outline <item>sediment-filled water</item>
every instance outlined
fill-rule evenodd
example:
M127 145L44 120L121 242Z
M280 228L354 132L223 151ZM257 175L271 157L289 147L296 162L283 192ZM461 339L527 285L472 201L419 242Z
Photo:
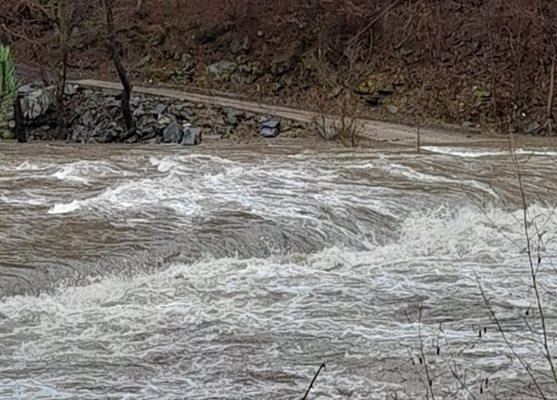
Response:
M539 341L541 328L526 250L523 203L514 163L505 147L428 147L420 153L395 147L356 150L280 142L274 145L211 146L202 148L35 145L0 145L0 399L301 399L320 364L326 363L308 399L355 399L424 398L432 392L439 398L526 398L537 393L524 362L549 398L556 394ZM516 150L527 204L526 223L552 352L557 328L557 224L556 152L527 147ZM479 290L483 289L509 343L505 343Z

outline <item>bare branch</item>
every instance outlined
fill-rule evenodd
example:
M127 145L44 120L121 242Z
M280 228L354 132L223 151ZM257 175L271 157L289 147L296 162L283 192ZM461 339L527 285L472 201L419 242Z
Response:
M311 391L314 387L314 384L317 378L322 370L325 369L325 365L323 362L319 368L313 378L302 400L307 400L308 397Z

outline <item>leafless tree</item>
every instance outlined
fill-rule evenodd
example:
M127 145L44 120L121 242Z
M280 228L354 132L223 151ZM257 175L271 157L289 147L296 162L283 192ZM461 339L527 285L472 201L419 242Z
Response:
M123 92L121 96L121 107L127 132L122 139L123 141L132 136L135 135L135 126L132 113L130 109L130 99L132 90L132 86L129 81L128 77L120 56L120 47L117 39L111 2L111 0L103 0L106 16L106 21L108 36L108 44L111 56L117 71L118 75L123 87Z

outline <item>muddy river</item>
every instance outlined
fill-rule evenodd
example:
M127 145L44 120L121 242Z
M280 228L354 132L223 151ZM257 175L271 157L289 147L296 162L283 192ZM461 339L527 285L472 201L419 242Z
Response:
M549 399L557 396L543 352L541 326L527 257L523 205L514 163L505 147L426 147L422 152L386 146L357 150L321 145L277 142L265 145L203 146L199 148L37 145L0 145L0 399L301 399L319 366L326 363L308 399L411 399L421 398L510 399L540 396L534 380ZM536 146L516 150L528 206L526 217L551 351L556 355L557 313L557 194L556 153ZM499 333L490 311L495 313L507 340Z

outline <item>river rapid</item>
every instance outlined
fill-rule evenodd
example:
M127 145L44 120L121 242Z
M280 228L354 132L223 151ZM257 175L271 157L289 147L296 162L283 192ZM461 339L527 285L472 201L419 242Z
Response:
M325 364L308 399L366 399L445 398L482 399L533 398L537 394L524 362L549 399L557 396L540 343L541 330L526 250L523 204L514 163L505 147L427 147L420 152L392 146L356 150L325 145L278 141L267 144L203 146L199 148L47 145L0 145L0 399L301 399L319 366ZM548 344L554 355L557 326L557 214L556 152L530 146L516 150L528 207L526 217L548 333ZM490 315L490 307L506 334L507 345ZM480 287L491 305L487 308Z

